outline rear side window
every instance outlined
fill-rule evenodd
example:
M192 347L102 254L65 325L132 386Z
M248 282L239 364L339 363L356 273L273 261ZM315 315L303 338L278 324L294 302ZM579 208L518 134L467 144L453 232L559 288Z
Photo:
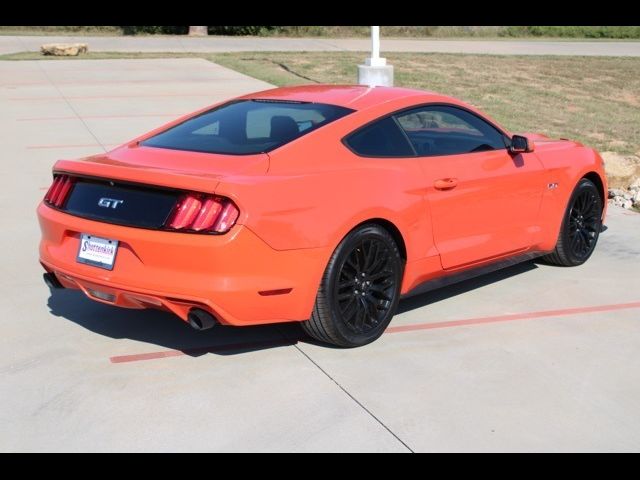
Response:
M393 117L387 117L368 125L352 134L344 141L356 154L364 156L381 157L407 157L414 156L415 154L405 135L401 130Z
M142 145L159 148L225 154L253 154L270 151L344 116L353 110L334 105L266 100L246 100L226 104L197 116L143 141Z
M493 126L474 114L459 108L441 105L433 105L418 108L398 114L396 118L412 144L419 156L428 156L449 155L501 149L506 149L505 136Z

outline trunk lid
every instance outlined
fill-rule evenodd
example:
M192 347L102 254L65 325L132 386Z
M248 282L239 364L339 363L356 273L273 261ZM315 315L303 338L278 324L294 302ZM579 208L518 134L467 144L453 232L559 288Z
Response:
M192 190L213 193L219 181L226 176L241 175L258 175L266 173L269 167L269 156L264 153L252 155L225 155L165 149L141 146L124 146L107 153L92 156L77 160L59 160L54 167L54 172L65 172L74 175L110 180L115 180L185 190Z
M260 175L268 172L269 158L267 154L247 155L223 155L162 149L149 147L130 147L126 146L105 154L97 155L74 161L60 160L54 165L54 174L71 178L72 186L62 202L48 205L72 215L109 223L143 228L160 229L164 228L170 216L179 203L185 192L215 193L215 189L222 178L237 175Z

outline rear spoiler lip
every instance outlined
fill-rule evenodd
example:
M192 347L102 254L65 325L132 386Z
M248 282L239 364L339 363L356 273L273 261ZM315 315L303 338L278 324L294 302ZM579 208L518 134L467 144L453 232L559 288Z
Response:
M214 193L223 175L204 174L200 173L194 174L145 167L123 166L91 163L72 160L58 160L53 167L53 174L68 174L74 176L108 181L112 180L117 182L169 190L195 191L206 193Z

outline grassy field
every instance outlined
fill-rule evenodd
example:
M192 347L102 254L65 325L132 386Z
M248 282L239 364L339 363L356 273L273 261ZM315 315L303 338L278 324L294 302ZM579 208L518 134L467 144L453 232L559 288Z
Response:
M0 26L0 35L41 36L69 35L80 36L114 36L123 35L122 28L113 26L85 26L81 27L77 26Z
M381 26L381 34L385 37L456 38L477 38L481 39L494 38L525 38L529 39L542 38L597 39L640 39L640 26ZM312 36L336 38L337 37L369 37L371 28L367 26L287 26L266 28L260 31L260 35Z
M473 38L505 38L521 37L530 39L543 38L596 39L640 39L640 26L381 26L381 34L386 37ZM187 26L131 26L127 27L117 26L0 26L0 35L116 35L185 34L188 30ZM211 34L282 36L327 37L331 38L344 37L369 37L371 28L366 26L229 26L229 27L216 26L208 28Z
M389 53L385 56L395 68L395 83L399 86L431 90L461 98L486 112L511 131L544 133L550 136L577 139L600 150L640 156L640 58L604 57L566 57L562 56L534 57L445 54ZM241 52L216 54L132 53L90 53L77 59L128 58L201 57L278 86L308 83L354 83L356 79L356 65L362 62L367 54L357 52L251 53ZM44 57L34 51L0 56L3 60L57 59L70 57Z

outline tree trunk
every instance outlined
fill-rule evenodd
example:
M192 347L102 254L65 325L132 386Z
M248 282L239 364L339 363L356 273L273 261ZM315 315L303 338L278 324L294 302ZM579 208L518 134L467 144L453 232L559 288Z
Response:
M207 26L189 26L189 31L188 35L191 36L206 36L208 35Z

